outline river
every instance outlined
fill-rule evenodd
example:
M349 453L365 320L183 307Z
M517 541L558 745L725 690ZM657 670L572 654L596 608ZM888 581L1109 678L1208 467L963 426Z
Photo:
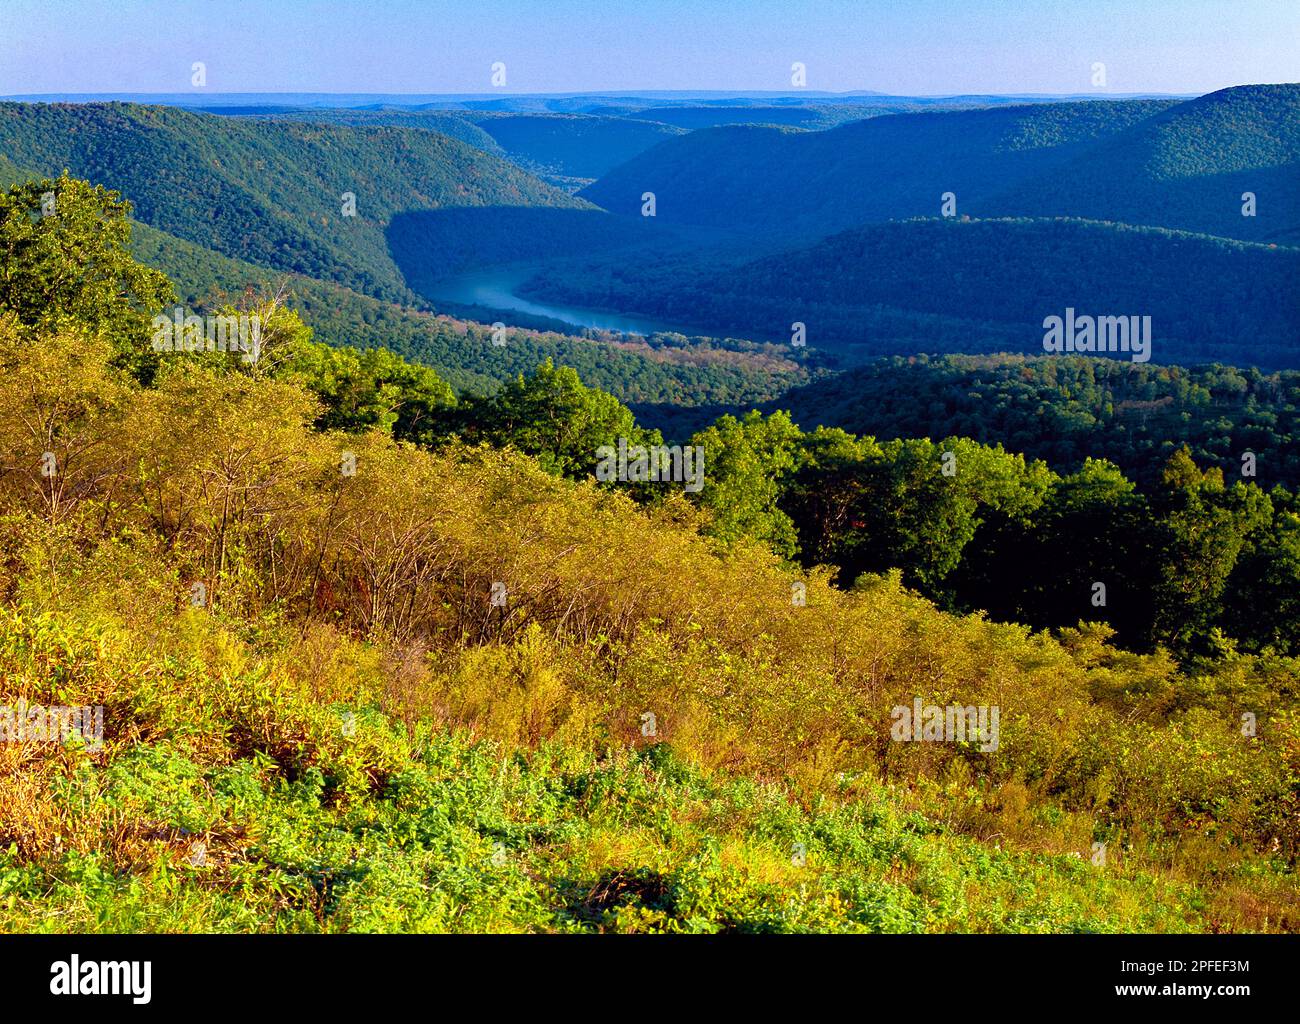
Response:
M532 274L531 268L482 269L445 278L425 287L426 297L436 304L440 302L466 306L478 306L504 312L513 311L552 318L576 326L644 335L663 332L673 332L691 335L699 332L643 317L589 309L528 299L515 294L515 289Z

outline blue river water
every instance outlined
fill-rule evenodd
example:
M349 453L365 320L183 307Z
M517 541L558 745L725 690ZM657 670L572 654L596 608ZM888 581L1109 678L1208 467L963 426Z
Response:
M576 326L644 335L660 332L677 332L690 335L699 332L643 317L533 300L516 295L515 290L532 272L526 268L488 268L445 278L426 288L426 295L435 305L439 302L486 307L494 310L513 311L552 318Z

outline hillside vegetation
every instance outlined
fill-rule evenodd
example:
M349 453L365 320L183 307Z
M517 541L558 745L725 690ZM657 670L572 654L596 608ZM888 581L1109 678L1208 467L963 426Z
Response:
M1238 87L1215 92L1166 109L1101 142L1091 151L1074 156L1067 164L1009 187L999 195L977 198L969 212L976 215L1071 216L1163 226L1245 240L1294 244L1300 221L1300 85ZM1242 217L1242 196L1248 192L1257 199L1255 216Z
M914 350L919 337L925 352L1042 354L1045 317L1076 314L1151 317L1150 359L1159 362L1219 361L1286 369L1300 367L1300 249L1230 241L1210 236L1092 221L1011 219L960 221L935 217L862 227L829 237L808 248L723 267L686 257L630 261L600 260L539 270L522 288L526 294L582 305L627 309L670 320L685 317L720 332L789 340L792 323L805 323L807 345L828 346L853 360ZM1142 266L1142 275L1117 270Z
M1219 365L1179 367L1065 356L1000 356L893 357L792 389L776 403L804 427L831 426L878 437L963 436L988 444L996 443L1065 472L1078 470L1087 457L1109 460L1143 485L1152 482L1169 457L1185 444L1199 464L1217 467L1228 476L1240 475L1243 453L1257 455L1258 482L1267 489L1279 484L1293 490L1300 488L1300 374L1290 370L1271 374Z
M136 216L167 235L269 270L294 273L422 312L434 306L440 280L459 273L505 266L536 271L519 291L533 299L648 316L688 334L738 335L759 345L789 342L792 323L805 323L817 360L844 365L888 354L1041 352L1043 318L1073 308L1084 315L1152 316L1154 361L1294 368L1300 285L1295 243L1300 234L1300 85L1241 86L1191 100L1134 100L1005 104L976 109L937 109L886 97L843 98L843 103L664 102L501 98L452 109L283 110L271 117L225 116L127 104L0 104L0 179L17 180L68 170L137 198ZM397 348L481 389L500 376L446 339L421 346L403 315L387 315ZM590 360L581 368L675 430L699 425L695 415L676 416L671 389L628 380L641 372L615 356L611 372ZM769 110L821 119L858 111L863 119L821 130L741 123L686 132L641 115L751 120ZM693 407L768 400L772 381L758 368L749 380L712 381ZM198 257L186 248L158 245L150 259L177 279L189 275ZM552 331L558 322L453 305L446 312ZM313 311L324 338L340 335L324 302ZM575 198L574 181L597 172L601 177ZM646 191L656 195L655 217L640 215ZM356 197L357 216L344 216L343 194ZM953 194L953 217L939 218L946 193ZM519 164L559 182L553 188Z
M538 931L1292 931L1300 918L1294 867L1300 847L1300 664L1275 649L1198 659L1118 649L1106 624L1081 622L1052 634L939 610L887 571L835 588L830 568L799 568L737 526L785 431L778 417L723 420L704 435L708 501L594 482L584 468L607 431L647 440L616 401L547 366L477 409L479 437L424 436L457 403L432 372L383 356L314 345L295 315L268 299L261 357L149 350L149 313L172 283L128 259L129 212L108 193L66 181L33 183L6 196L0 237L15 268L0 298L0 707L102 706L103 744L73 734L0 744L0 929L11 930ZM997 741L898 742L895 709L917 701L999 709ZM1181 458L1166 475L1175 526L1194 539L1205 516L1220 530L1230 505L1264 506L1247 487L1228 493ZM948 530L929 446L902 445L896 493L913 508L917 551ZM1014 512L1017 490L1004 454L963 445L960 459ZM885 467L871 440L823 433L813 442L823 468L837 455ZM40 195L57 187L58 219L39 217ZM56 273L93 251L92 274Z
M243 120L170 108L119 104L56 105L0 103L0 147L16 165L53 177L65 170L135 198L137 217L156 228L228 256L345 285L384 299L413 300L388 252L384 230L398 211L480 205L577 207L585 205L499 158L438 133L395 127L368 128ZM356 216L344 216L345 192L355 196Z
M1300 84L1235 87L1190 100L1138 100L1050 103L971 110L907 112L873 118L816 133L750 126L709 129L664 142L615 169L580 194L615 213L634 213L645 190L655 192L663 221L732 227L751 233L785 235L788 244L870 223L938 215L943 193L955 193L958 213L982 217L1069 216L1207 233L1249 241L1275 241L1300 226L1300 189L1296 185L1300 150ZM1242 192L1255 192L1260 204L1255 217L1242 216Z
M1095 629L1057 639L935 611L888 579L838 594L819 575L793 576L756 548L719 558L673 508L655 514L543 473L521 457L452 448L437 456L373 436L313 434L311 398L287 384L177 366L146 391L106 369L106 347L77 336L22 342L3 343L5 614L0 650L8 704L103 704L108 726L103 751L13 744L3 749L5 927L214 929L1068 930L1292 928L1296 750L1292 667L1248 660L1191 684L1160 660L1109 653ZM890 743L890 708L916 698L1001 706L1001 745L991 755L965 745ZM44 413L65 478L52 494L38 469L48 437L31 435L32 413ZM1267 725L1258 737L1242 737L1239 708L1250 706ZM1105 869L1089 864L1093 842L1108 843ZM791 582L805 582L807 605L791 604ZM489 603L494 581L506 585L505 608ZM201 422L203 444L177 446Z

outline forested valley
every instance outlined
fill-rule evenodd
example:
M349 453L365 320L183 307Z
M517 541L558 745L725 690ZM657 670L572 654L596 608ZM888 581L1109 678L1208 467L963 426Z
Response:
M620 399L555 359L497 374L494 388L455 387L434 367L377 346L316 340L292 276L212 298L208 315L259 318L257 353L158 347L156 312L182 301L171 278L134 257L132 208L104 187L66 176L19 183L0 199L0 665L10 703L102 707L103 742L0 745L0 917L8 930L577 931L1269 931L1296 927L1300 527L1289 438L1296 396L1293 375L1040 360L902 362L854 372L915 377L911 393L949 402L924 430L901 408L803 392L821 415L843 402L854 430L741 407L682 438L702 454L704 488L600 480L601 446L662 443ZM915 703L999 708L999 732L943 743L896 743L897 708ZM956 396L984 387L989 401L1031 390L1043 414L1076 417L1075 448L1022 424L1013 448ZM1127 421L1126 400L1153 403L1142 430L1091 456L1086 438ZM713 370L710 360L659 363L649 342L628 349L629 367ZM782 373L776 353L718 342L711 359L768 360ZM1163 395L1205 422L1185 440ZM491 327L437 328L497 348ZM1234 447L1257 445L1252 473ZM1001 415L1025 415L1022 394Z

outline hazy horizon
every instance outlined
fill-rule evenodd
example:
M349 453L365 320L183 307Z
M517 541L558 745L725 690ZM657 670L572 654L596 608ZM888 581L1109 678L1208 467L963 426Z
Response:
M911 93L875 90L762 90L728 89L695 90L689 89L598 89L554 91L407 92L370 92L351 90L325 91L156 91L98 91L86 92L60 91L2 94L0 99L15 101L94 100L130 97L180 99L202 104L218 99L237 99L241 101L265 98L308 100L315 98L341 98L370 101L396 98L409 101L498 100L518 98L557 99L574 98L795 99L806 101L811 98L951 99L972 97L1009 98L1117 99L1155 97L1188 98L1207 94L1202 92L1172 92L1142 91L1129 93L1045 92L1023 92ZM1296 83L1249 82L1243 81L1208 91L1213 92L1246 86Z
M898 96L1198 95L1241 84L1275 84L1300 80L1300 58L1292 41L1300 35L1300 6L1288 0L1152 0L1138 7L1116 0L1062 3L1051 0L916 0L905 7L868 0L850 6L751 0L702 6L679 0L646 0L634 10L619 10L582 0L509 0L481 7L402 0L362 8L330 0L282 0L269 10L223 0L189 8L148 0L8 0L0 14L0 96L132 94L343 94L440 96L616 94L679 91L715 91L780 95L791 89L792 65L802 64L806 94L875 93ZM205 67L204 85L191 85L193 64ZM263 40L288 38L294 46L266 45Z

